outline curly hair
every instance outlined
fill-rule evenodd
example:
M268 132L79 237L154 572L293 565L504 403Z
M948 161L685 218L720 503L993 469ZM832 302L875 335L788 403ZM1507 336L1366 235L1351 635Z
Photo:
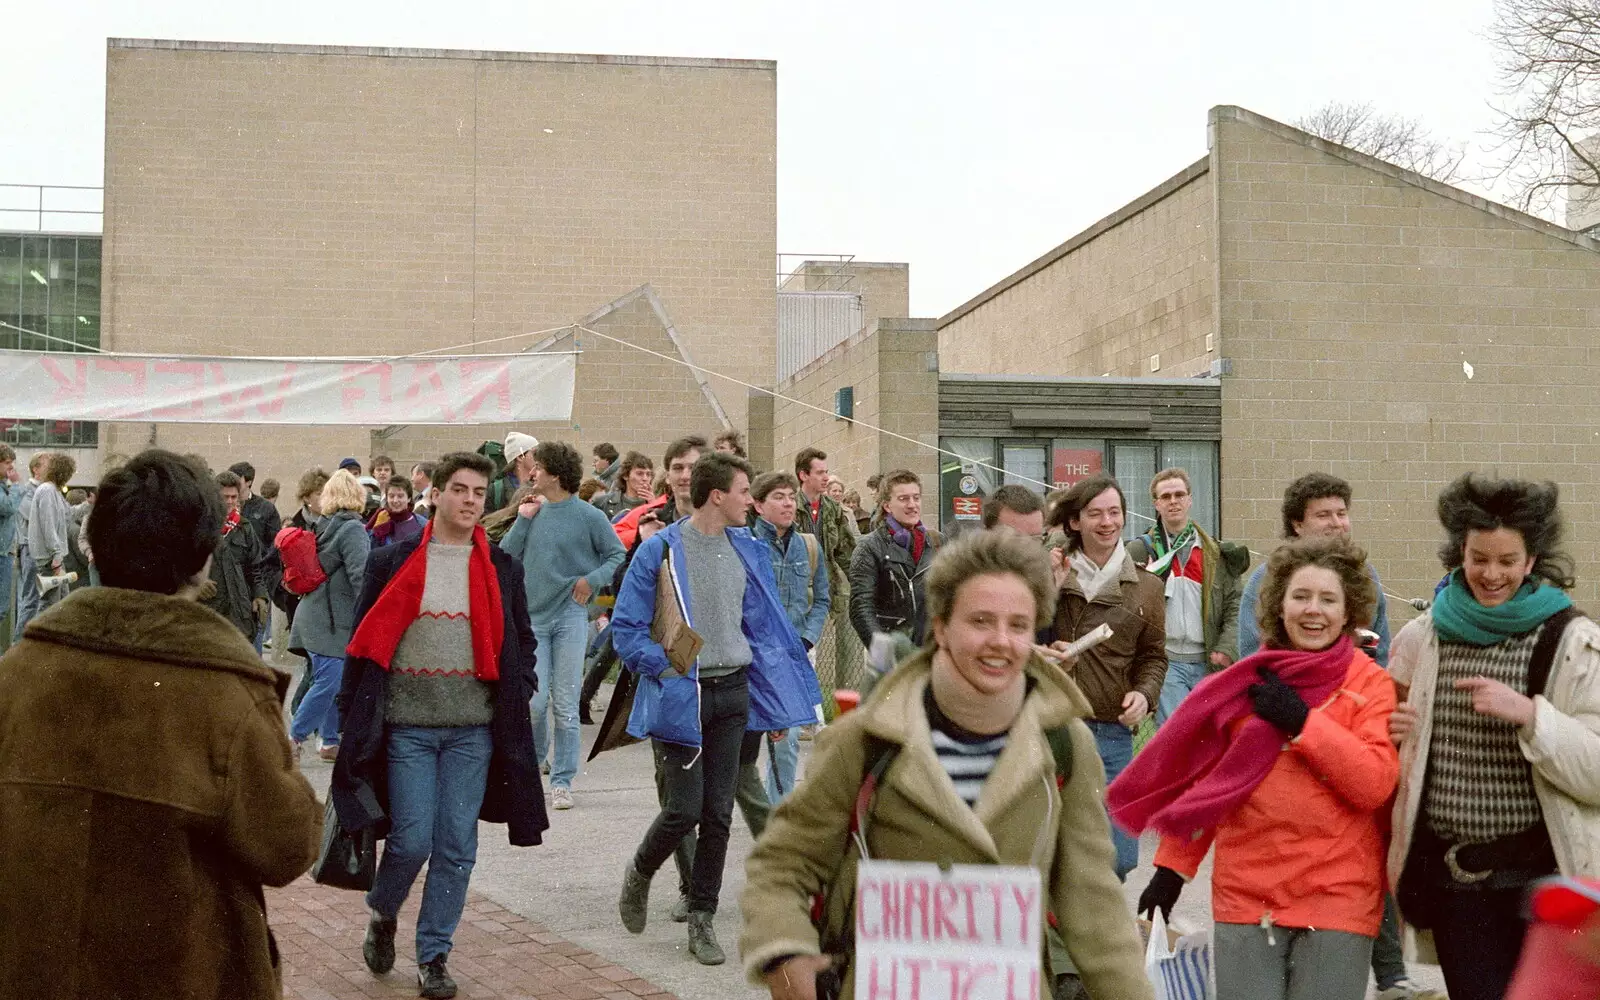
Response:
M1012 532L975 531L964 534L940 549L928 571L926 588L930 620L947 623L962 585L974 577L992 574L1015 575L1025 582L1034 597L1035 624L1049 622L1055 613L1056 589L1048 555L1036 542ZM932 629L928 633L928 646L933 644Z
M1298 569L1313 566L1331 570L1339 577L1344 596L1346 619L1344 632L1372 624L1379 598L1377 585L1367 566L1367 552L1343 536L1317 536L1291 540L1278 547L1269 558L1257 611L1258 626L1266 646L1274 648L1293 648L1282 621L1282 609L1291 578Z
M534 459L547 473L557 479L561 490L567 493L577 493L583 478L583 460L581 454L572 445L559 441L542 441L533 450Z
M1537 482L1514 479L1494 479L1468 472L1450 483L1437 498L1437 515L1448 536L1438 552L1445 569L1454 570L1463 566L1465 545L1470 531L1490 531L1503 528L1519 533L1534 564L1531 573L1566 591L1575 585L1573 558L1559 548L1566 527L1559 509L1559 488L1553 481Z
M1314 500L1333 497L1343 500L1347 507L1352 502L1352 491L1348 482L1330 474L1318 472L1306 474L1293 481L1285 491L1281 507L1283 538L1290 539L1297 537L1294 524L1305 520L1308 505Z

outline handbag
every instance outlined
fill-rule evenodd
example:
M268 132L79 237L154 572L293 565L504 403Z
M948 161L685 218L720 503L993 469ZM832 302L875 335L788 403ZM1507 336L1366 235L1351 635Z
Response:
M374 884L376 864L376 839L372 826L353 831L344 828L339 819L330 795L325 810L322 842L318 855L309 872L315 882L337 888L364 891L370 890Z

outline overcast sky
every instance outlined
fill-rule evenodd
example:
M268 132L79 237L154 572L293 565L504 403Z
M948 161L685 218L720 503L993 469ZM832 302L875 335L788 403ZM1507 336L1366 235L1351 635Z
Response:
M1370 101L1384 111L1421 118L1439 134L1482 145L1495 92L1493 55L1484 38L1492 0L1349 0L1341 4L1285 4L1280 0L1191 0L920 3L602 2L559 4L478 0L423 4L396 0L288 0L252 5L184 0L13 4L5 15L0 54L0 182L97 185L102 182L105 38L115 36L296 43L777 59L779 68L778 187L780 253L854 253L858 259L910 262L913 314L936 317L1204 155L1207 108L1231 103L1288 122L1329 100Z

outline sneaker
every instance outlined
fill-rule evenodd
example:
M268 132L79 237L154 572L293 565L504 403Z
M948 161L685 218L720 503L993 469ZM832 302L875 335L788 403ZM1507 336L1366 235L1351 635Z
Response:
M571 790L567 788L557 787L552 790L552 809L557 810L569 810L573 808L574 802Z
M418 967L419 996L433 1000L449 1000L457 995L457 983L448 975L445 956L441 955Z
M1391 986L1379 991L1376 995L1376 1000L1448 1000L1447 995L1442 991L1420 988L1408 979L1402 979Z
M650 880L638 872L631 859L625 866L624 879L619 904L619 915L624 926L630 933L641 934L646 925Z
M363 945L363 957L368 968L375 974L381 975L391 971L395 961L395 952L394 941L397 922L396 918L385 918L375 910L371 910L369 922Z
M688 920L689 953L701 964L711 966L723 964L727 959L716 937L713 924L713 914L705 912L690 912Z
M690 910L690 902L687 894L681 893L677 901L674 905L671 911L670 917L673 922L680 923L684 923L688 921Z
M336 761L339 749L339 744L321 744L319 751L319 756L321 760L329 762Z

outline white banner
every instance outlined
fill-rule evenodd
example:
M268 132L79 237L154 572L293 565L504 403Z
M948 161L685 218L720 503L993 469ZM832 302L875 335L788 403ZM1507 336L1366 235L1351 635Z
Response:
M1032 867L957 865L945 870L933 864L865 860L859 865L855 912L855 996L860 1000L1042 1000L1041 948L1044 913L1040 872Z
M576 352L502 355L435 356L393 360L362 358L243 358L0 351L0 413L16 418L153 423L234 423L308 425L489 424L570 420L574 393Z

